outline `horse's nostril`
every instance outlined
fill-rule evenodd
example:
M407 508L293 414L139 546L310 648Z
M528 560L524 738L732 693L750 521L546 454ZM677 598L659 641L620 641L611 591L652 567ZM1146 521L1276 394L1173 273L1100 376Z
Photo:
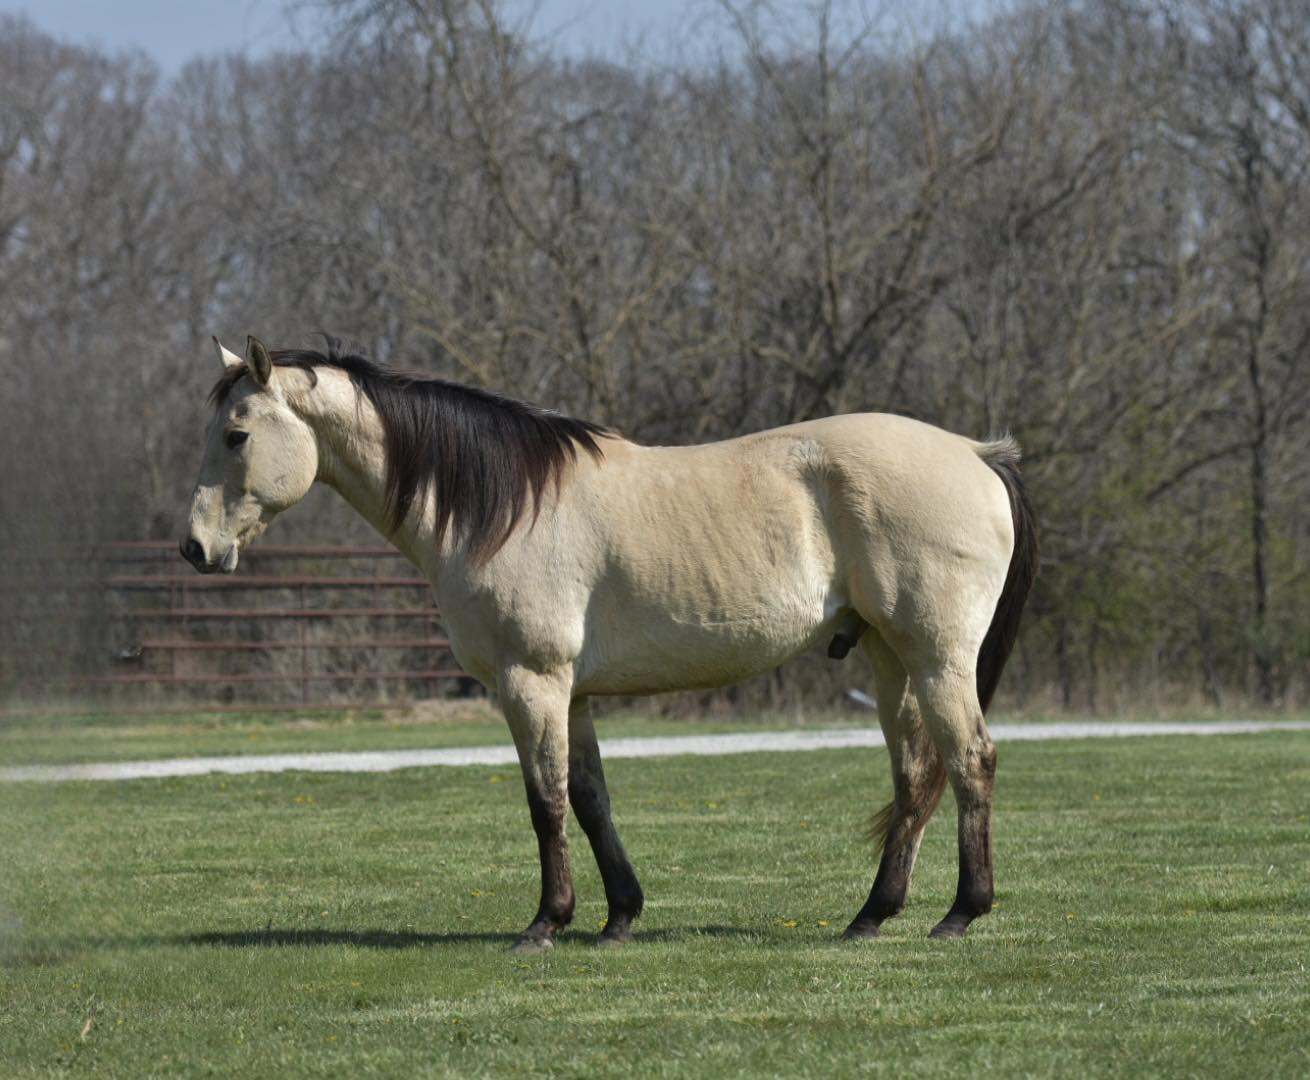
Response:
M205 553L201 544L193 537L188 537L180 546L183 557L194 566L199 567L206 563Z

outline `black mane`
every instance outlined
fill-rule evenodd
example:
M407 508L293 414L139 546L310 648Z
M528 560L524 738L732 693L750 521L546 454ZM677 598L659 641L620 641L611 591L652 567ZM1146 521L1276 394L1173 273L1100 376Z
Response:
M270 353L274 366L298 368L316 379L316 368L329 367L344 371L378 411L385 433L387 527L395 532L430 485L435 494L437 543L451 530L477 563L498 551L526 514L530 500L534 524L548 486L559 490L566 467L576 462L579 446L597 460L603 456L596 439L613 433L599 424L572 418L493 392L443 380L419 372L390 369L356 354L341 353L330 338L328 354L310 350L277 350ZM227 369L211 390L210 402L220 407L248 368L242 365Z

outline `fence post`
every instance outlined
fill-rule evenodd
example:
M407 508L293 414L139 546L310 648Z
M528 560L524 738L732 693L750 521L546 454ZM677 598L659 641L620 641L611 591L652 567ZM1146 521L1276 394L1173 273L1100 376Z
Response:
M303 616L298 620L299 626L301 673L302 705L308 705L308 689L309 681L308 677L307 620L303 613L306 609L306 587L302 580L299 589L300 608Z
M169 648L169 665L170 687L167 693L171 697L177 695L177 649ZM170 585L169 592L169 599L170 613L176 610L178 591L175 586ZM189 616L184 615L182 619L181 628L183 639L190 639ZM181 604L184 611L189 607L188 600L188 586L184 583L181 587ZM191 692L187 691L187 696L191 697Z
M381 576L384 562L380 559L373 559L373 572L374 582L371 587L372 606L375 612L382 608L380 588L376 579ZM381 656L377 647L370 650L370 661L379 673L376 683L375 692L379 701L385 700L385 679L381 677ZM378 617L369 617L368 624L375 625L381 621ZM370 630L370 636L376 634L377 630Z

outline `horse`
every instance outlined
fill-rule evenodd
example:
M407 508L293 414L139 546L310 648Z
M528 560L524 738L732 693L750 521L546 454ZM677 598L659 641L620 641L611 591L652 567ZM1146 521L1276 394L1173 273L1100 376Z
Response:
M213 341L225 368L209 396L213 409L180 553L200 572L234 572L244 549L318 481L334 488L429 579L457 662L496 695L513 735L539 849L542 889L536 915L512 945L520 954L547 950L570 921L576 904L564 823L570 805L594 852L609 910L599 944L629 943L645 897L613 822L589 698L719 687L771 669L824 642L837 659L859 645L871 666L892 772L894 798L873 820L882 855L867 899L843 934L848 939L872 938L904 906L923 831L949 780L957 806L959 870L955 901L930 936L957 938L993 904L991 813L997 754L984 721L1039 563L1034 513L1018 473L1019 450L1010 438L981 443L906 417L875 413L832 416L697 446L642 446L597 423L568 417L494 392L392 368L337 350L270 350L251 336L244 360Z

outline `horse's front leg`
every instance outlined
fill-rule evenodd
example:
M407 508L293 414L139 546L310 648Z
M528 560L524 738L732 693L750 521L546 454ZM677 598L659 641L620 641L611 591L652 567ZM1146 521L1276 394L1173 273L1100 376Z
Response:
M587 700L581 697L573 702L570 711L570 740L569 795L574 812L590 842L603 880L608 906L608 919L597 943L603 945L621 944L632 940L631 924L641 913L644 901L642 890L612 821L609 798L598 744Z
M568 722L571 676L565 673L542 674L517 666L505 669L497 683L502 705L514 739L522 770L531 817L539 847L542 882L539 908L531 924L521 933L512 950L519 953L536 953L552 947L556 933L572 920L575 901L565 830L565 819L568 807Z

